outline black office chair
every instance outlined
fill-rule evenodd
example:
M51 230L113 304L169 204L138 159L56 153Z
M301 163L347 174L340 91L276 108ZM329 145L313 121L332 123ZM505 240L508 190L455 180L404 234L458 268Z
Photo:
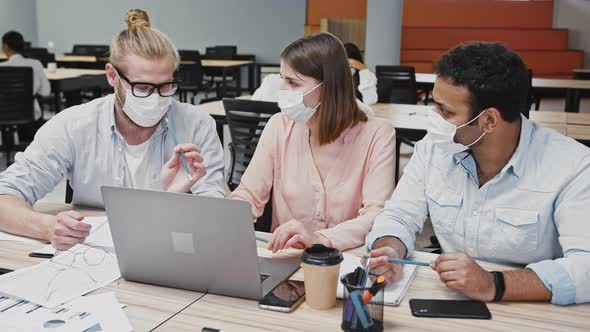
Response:
M226 60L232 60L237 54L237 46L215 46L213 47L207 47L206 50L205 56L207 59Z
M78 68L91 69L104 69L109 57L110 49L109 45L91 45L77 44L73 46L72 52L67 55L93 56L95 56L97 61L95 62L77 62L67 65Z
M575 91L573 96L574 100L574 105L580 105L580 99L583 98L590 98L590 90L579 90ZM578 80L590 80L590 71L574 71L573 75L573 79Z
M535 96L534 95L534 91L532 83L533 76L533 72L532 69L528 69L529 79L529 84L527 98L526 107L523 109L522 114L528 119L530 115L530 110L534 101Z
M387 103L416 104L419 100L416 83L415 71L414 67L406 66L388 66L378 65L376 67L378 103ZM397 184L399 177L399 164L401 144L403 143L413 147L415 143L411 140L403 136L398 134L396 138L396 170L395 181Z
M253 156L263 130L270 117L280 111L278 107L277 103L236 99L223 99L223 102L232 141L230 144L230 150L231 164L228 176L228 186L233 191L239 185L241 178L248 166ZM270 231L272 219L271 201L270 199L265 208L265 213L258 220L255 226L257 230L266 231Z
M86 55L95 56L99 58L105 58L109 56L110 49L109 45L89 45L77 44L73 46L71 55Z
M376 68L376 76L378 80L377 86L378 102L385 103L417 104L419 98L417 92L415 72L414 67L406 66L388 66L378 65Z
M540 109L541 100L544 98L560 98L562 99L567 97L567 89L551 88L533 88L533 102L535 105L535 111Z
M207 47L205 51L204 59L215 60L235 60L237 53L237 46L215 46L213 47ZM226 96L220 96L220 84L224 79L223 74L224 70L220 68L209 68L205 67L204 69L206 77L213 83L216 83L218 88L217 91L218 96L222 98ZM225 78L226 87L232 84L238 84L236 81L236 70L230 70L224 72L230 75Z
M55 56L53 53L49 53L47 49L45 48L29 48L27 49L26 49L23 55L28 58L35 59L40 61L44 67L48 67L47 66L48 63L55 62Z
M276 63L274 64L256 64L256 82L255 86L257 89L261 85L263 80L267 75L272 74L279 74L280 72L280 64Z
M33 124L35 121L34 114L33 75L33 71L31 67L0 67L0 129L2 133L2 144L0 150L6 153L6 162L8 167L11 163L11 152L24 151L30 142L18 142L14 139L20 126Z
M188 93L192 93L191 103L195 105L195 100L199 92L205 92L205 98L207 98L207 92L211 91L213 86L211 82L204 80L204 71L201 62L201 57L199 51L185 50L179 50L179 52L181 63L178 69L175 74L175 79L180 81L178 92L179 92L179 98L181 102L187 102L188 98ZM193 63L182 63L183 61Z
M251 63L247 66L248 74L248 88L247 90L249 94L253 94L256 87L255 76L256 59L256 55L252 54L237 54L234 58L234 60L239 61L250 61ZM236 77L235 84L235 93L236 91L235 97L240 97L242 89L241 84L241 73L242 67L236 69L236 73L240 74Z

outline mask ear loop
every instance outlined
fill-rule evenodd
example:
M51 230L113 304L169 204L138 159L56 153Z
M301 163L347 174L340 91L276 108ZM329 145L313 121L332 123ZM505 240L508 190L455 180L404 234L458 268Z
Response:
M323 84L325 82L321 82L313 88L307 92L302 95L304 96L310 93ZM321 104L321 102L319 103L312 109L316 110L317 110L317 109Z
M483 114L488 110L486 109L484 110L474 118L468 122L462 125L457 127L457 129L463 128L464 127L474 122L475 121Z
M320 83L310 90L308 92L304 93L304 96L310 93L323 84L325 82L320 82Z
M475 141L468 145L465 146L468 147L468 148L478 143L486 134L485 130ZM478 119L481 115L487 111L487 109L485 109L477 116L473 119L467 123L457 128L458 129L470 124L471 123Z
M468 147L468 148L478 143L486 134L486 132L482 132L484 133L477 139L472 143L468 145L465 146Z

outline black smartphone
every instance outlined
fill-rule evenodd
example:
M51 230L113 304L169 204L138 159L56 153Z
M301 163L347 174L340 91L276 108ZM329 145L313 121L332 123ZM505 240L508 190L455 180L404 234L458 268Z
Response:
M491 319L491 315L485 303L479 301L461 300L444 300L422 299L412 299L409 301L412 314L417 317L455 318L474 319Z
M269 310L284 312L292 312L297 306L303 302L305 294L304 281L285 280L278 285L261 300L259 302L259 308Z

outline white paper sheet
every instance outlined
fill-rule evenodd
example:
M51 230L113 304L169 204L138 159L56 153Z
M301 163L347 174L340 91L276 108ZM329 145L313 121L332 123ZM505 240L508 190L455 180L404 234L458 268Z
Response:
M89 235L83 244L94 247L100 247L114 254L114 247L111 233L107 218L106 216L101 216L97 217L85 217L82 222L92 225L91 231ZM49 254L55 254L56 250L52 245L48 245L34 252L36 253Z
M413 265L404 265L402 273L398 280L385 288L384 299L384 304L387 305L398 306L405 295L415 275L417 266ZM361 258L353 255L344 253L344 260L341 264L339 278L346 274L353 272L359 266L361 266ZM344 287L340 281L337 293L337 298L342 299L343 297Z
M300 256L302 252L302 249L288 248L279 251L277 251L274 255L272 251L262 247L257 247L257 253L259 257L270 258L290 258L296 256Z
M53 309L44 308L29 302L10 297L0 297L0 330L13 330L37 332L44 331L69 332L96 331L132 331L132 328L113 292L79 298Z
M55 257L45 262L0 276L0 293L11 295L49 308L53 308L61 304L72 300L80 296L107 285L121 277L115 255L96 248L86 246L82 244L78 244L68 251L61 252Z

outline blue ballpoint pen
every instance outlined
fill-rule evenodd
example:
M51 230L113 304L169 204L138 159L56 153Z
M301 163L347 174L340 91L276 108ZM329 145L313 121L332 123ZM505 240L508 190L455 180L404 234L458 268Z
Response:
M431 263L421 262L409 260L399 259L390 258L387 260L391 263L394 263L405 264L421 266L430 267L431 265ZM372 258L369 256L363 256L363 259L367 259Z
M180 158L183 165L186 171L189 178L190 179L191 177L190 170L189 168L183 152L181 150L180 154ZM173 141L174 146L177 146L178 144L178 143L174 134L174 132L172 132L170 133ZM168 121L168 119L165 120Z
M268 243L270 242L266 239L260 237L256 237L256 240L264 243Z

